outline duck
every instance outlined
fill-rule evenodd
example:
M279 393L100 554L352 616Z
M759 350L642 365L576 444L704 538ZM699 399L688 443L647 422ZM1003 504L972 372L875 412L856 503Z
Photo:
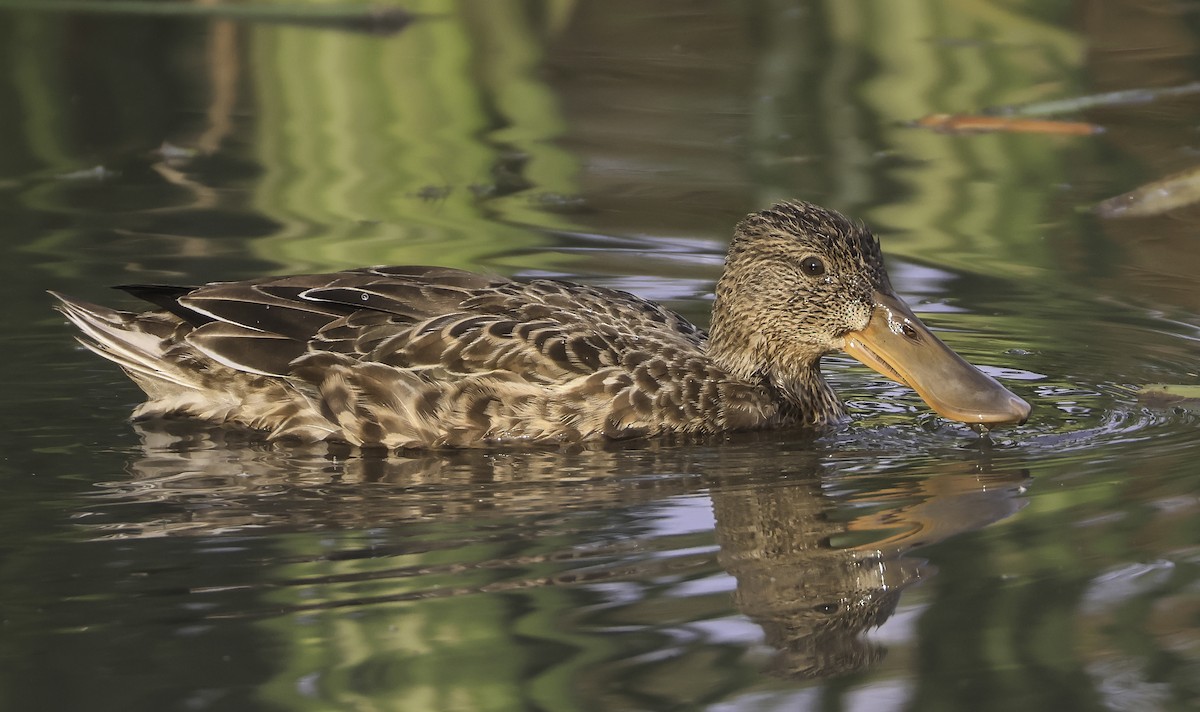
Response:
M912 390L943 418L983 427L1026 422L1032 406L948 348L896 294L886 273L879 241L864 224L808 202L786 201L747 216L737 224L717 283L707 332L659 304L619 290L552 279L513 279L436 266L378 266L328 273L281 276L190 286L136 284L117 287L157 308L136 312L116 310L51 292L84 347L119 365L147 396L132 418L184 417L260 432L270 441L331 442L392 449L485 447L510 443L563 444L785 428L826 429L848 419L844 406L821 372L822 357L840 351Z

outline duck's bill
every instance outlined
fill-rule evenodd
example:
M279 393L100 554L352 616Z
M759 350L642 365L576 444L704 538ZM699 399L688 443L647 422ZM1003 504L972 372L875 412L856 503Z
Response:
M992 424L1025 423L1032 407L992 378L967 362L949 348L924 325L898 297L890 294L875 293L876 305L871 320L864 329L845 334L845 349L851 356L887 377L912 388L932 409L945 418L967 423Z

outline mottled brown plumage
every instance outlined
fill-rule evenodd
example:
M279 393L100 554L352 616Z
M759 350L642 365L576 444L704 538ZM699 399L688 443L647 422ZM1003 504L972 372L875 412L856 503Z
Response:
M516 281L438 267L374 267L335 273L259 279L189 288L141 285L124 288L161 308L138 314L107 309L59 295L61 311L82 330L82 344L119 364L149 396L135 417L180 414L265 431L271 439L333 440L391 447L471 447L506 442L570 442L652 436L670 432L699 434L794 425L822 426L845 417L841 404L820 375L820 356L843 347L885 307L893 332L903 329L891 302L881 306L880 295L892 295L876 239L864 228L831 211L797 201L751 215L738 226L715 297L711 337L668 309L621 291L554 280ZM1023 413L990 420L1024 420Z

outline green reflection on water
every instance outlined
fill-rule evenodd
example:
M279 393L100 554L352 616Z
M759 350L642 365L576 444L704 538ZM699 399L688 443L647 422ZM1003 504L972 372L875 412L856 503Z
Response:
M978 113L988 106L1013 101L1034 92L1067 95L1083 91L1080 74L1087 40L1055 24L1070 8L1064 3L998 3L979 1L949 4L921 0L883 1L861 4L830 1L821 4L828 21L819 34L833 44L833 65L822 91L825 115L846 118L829 124L823 138L834 155L831 191L835 203L848 206L870 205L861 215L887 234L887 252L970 271L1030 277L1054 258L1043 238L1042 223L1056 217L1055 192L1046 188L1064 183L1074 153L1090 149L1079 140L997 134L948 136L902 125L930 113ZM920 199L879 201L881 191ZM890 186L871 176L876 170L885 175ZM888 166L889 158L900 158L900 165ZM858 105L863 115L846 109Z
M553 35L521 2L456 3L427 1L414 9L433 16L406 29L403 37L365 40L348 35L267 28L254 29L249 52L255 86L257 154L264 173L255 188L255 205L285 226L275 235L255 243L255 249L293 271L387 263L433 262L454 267L476 267L500 245L508 251L543 243L535 229L511 225L523 223L545 228L572 228L571 222L536 209L527 193L506 200L504 194L534 186L541 192L574 196L578 158L553 144L565 125L553 93L537 76L546 43Z

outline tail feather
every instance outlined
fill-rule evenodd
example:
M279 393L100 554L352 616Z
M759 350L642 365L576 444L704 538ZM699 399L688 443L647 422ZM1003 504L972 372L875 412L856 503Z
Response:
M180 389L197 390L200 386L183 371L163 356L170 345L164 338L165 334L155 333L134 313L115 310L79 300L51 291L50 294L60 301L55 308L81 331L81 335L76 337L81 344L93 352L118 364L151 396L161 395L164 388L173 391ZM163 327L168 326L160 322L156 326Z
M290 437L313 441L335 438L347 441L339 426L326 418L314 403L315 395L307 384L298 384L237 363L228 363L208 355L202 338L199 347L190 340L196 332L192 324L168 312L155 310L139 313L116 310L50 292L59 301L55 308L80 330L76 338L87 349L117 364L147 394L147 401L134 410L134 419L186 415L217 423L233 423L269 433L268 438ZM213 333L219 324L201 326ZM264 335L255 338L285 339L279 336ZM234 338L244 337L240 332L232 332ZM268 348L274 355L280 348Z

